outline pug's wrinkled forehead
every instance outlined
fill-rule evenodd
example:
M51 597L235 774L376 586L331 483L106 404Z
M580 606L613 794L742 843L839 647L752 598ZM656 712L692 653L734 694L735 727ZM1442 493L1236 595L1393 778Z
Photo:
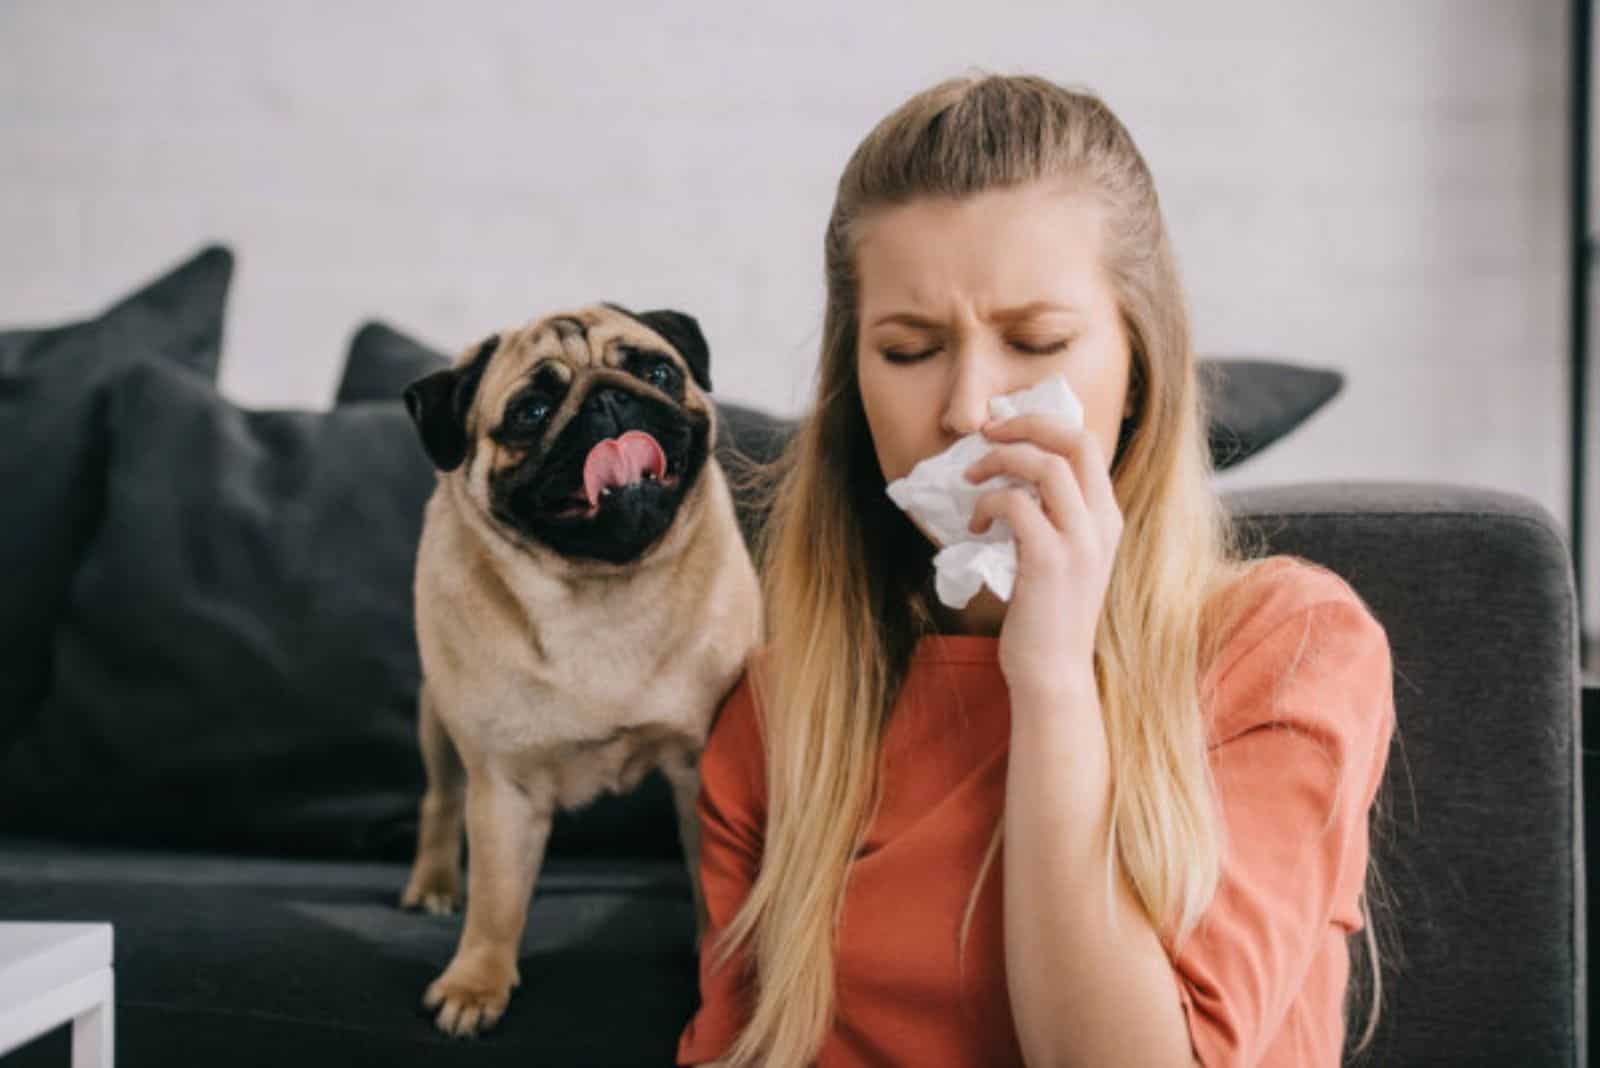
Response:
M532 376L548 377L567 387L580 378L625 382L635 386L648 381L648 365L664 359L672 362L704 391L711 390L707 346L695 320L671 309L636 313L613 303L599 303L546 315L522 327L500 333L491 353L481 351L490 345L486 340L466 363L480 356L486 361L479 393L492 403L521 388ZM677 396L672 399L687 408L699 410L705 405L691 396Z

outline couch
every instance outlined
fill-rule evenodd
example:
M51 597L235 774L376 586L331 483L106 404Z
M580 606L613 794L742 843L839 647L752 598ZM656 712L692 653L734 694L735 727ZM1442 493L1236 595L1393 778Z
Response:
M0 552L0 920L108 921L115 925L117 1059L122 1064L667 1065L697 1001L693 911L665 782L651 775L637 791L558 817L521 950L522 983L502 1024L479 1040L455 1040L436 1032L419 996L453 953L461 919L399 911L422 783L413 730L417 667L410 629L409 568L431 478L394 388L444 357L380 323L356 333L334 408L324 412L251 412L228 403L214 388L231 253L213 246L92 320L0 334L0 415L13 430L0 467L8 493ZM1386 628L1393 650L1398 731L1373 842L1388 890L1381 914L1392 939L1378 1039L1361 1064L1582 1065L1586 1054L1586 967L1576 599L1567 549L1551 515L1522 495L1457 485L1352 480L1229 491L1227 505L1271 547L1321 563L1348 579ZM1219 467L1261 448L1338 391L1326 375L1277 408L1278 429L1262 438L1238 414L1212 427ZM787 433L784 420L726 403L721 458L770 455ZM6 1067L66 1064L65 1028L13 1052ZM760 518L741 496L739 517L748 537Z

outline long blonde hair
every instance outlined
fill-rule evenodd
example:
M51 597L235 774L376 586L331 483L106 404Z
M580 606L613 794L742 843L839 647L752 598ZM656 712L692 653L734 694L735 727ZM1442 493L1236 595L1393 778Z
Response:
M1130 396L1134 402L1112 462L1112 479L1125 524L1096 637L1094 660L1112 766L1112 851L1167 946L1180 944L1213 899L1225 846L1210 774L1198 682L1229 632L1228 591L1258 563L1216 492L1185 302L1152 177L1126 129L1096 95L1029 76L972 75L943 81L906 101L871 130L843 169L825 236L826 306L814 404L774 466L730 476L764 500L769 513L756 545L765 602L767 650L749 668L763 727L768 804L762 860L748 896L714 948L720 967L745 945L754 995L750 1018L725 1059L730 1063L799 1066L813 1062L833 1023L835 938L852 862L880 796L877 768L880 741L919 637L934 631L930 582L932 547L888 499L863 409L856 372L858 289L854 251L860 225L874 210L924 196L959 197L1040 180L1060 181L1100 200L1106 222L1102 267L1115 294L1131 347ZM977 896L1001 842L1002 821L987 848L960 928L962 951ZM1363 1046L1371 1039L1382 993L1370 915L1366 930L1374 994Z

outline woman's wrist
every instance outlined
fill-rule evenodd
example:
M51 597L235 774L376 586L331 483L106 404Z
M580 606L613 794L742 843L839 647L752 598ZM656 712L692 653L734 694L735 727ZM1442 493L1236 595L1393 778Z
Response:
M1067 668L1028 677L1014 682L1008 679L1007 685L1013 706L1020 704L1030 707L1080 706L1091 701L1098 705L1098 686L1091 667Z

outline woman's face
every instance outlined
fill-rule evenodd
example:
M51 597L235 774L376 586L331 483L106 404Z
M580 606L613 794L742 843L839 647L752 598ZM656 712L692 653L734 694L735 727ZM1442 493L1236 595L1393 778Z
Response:
M1096 437L1109 469L1128 401L1130 350L1113 294L1099 267L1101 229L1098 206L1088 197L1043 182L961 198L920 198L873 215L864 223L857 248L860 310L856 355L862 401L885 480L892 481L988 421L989 398L1023 389L1055 373L1063 373L1083 405L1086 429Z

